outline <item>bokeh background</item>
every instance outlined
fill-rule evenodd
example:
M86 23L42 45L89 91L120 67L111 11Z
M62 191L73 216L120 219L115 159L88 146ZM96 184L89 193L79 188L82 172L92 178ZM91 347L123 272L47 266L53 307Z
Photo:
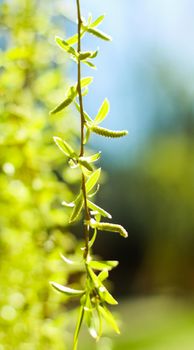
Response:
M84 42L85 49L100 46L100 55L96 58L97 72L84 69L84 73L94 75L94 82L85 101L86 110L94 116L104 98L108 97L111 104L111 112L104 125L111 128L129 130L129 136L122 140L105 140L97 136L92 139L91 148L103 151L102 164L104 170L103 185L96 201L113 214L114 221L122 224L130 232L127 241L108 233L98 236L95 253L105 258L120 260L119 266L111 275L110 287L121 303L117 311L123 333L119 337L109 336L109 330L96 346L83 331L79 349L116 350L189 350L194 348L194 189L194 63L193 39L194 35L194 0L188 0L100 1L81 0L84 16L91 11L94 17L106 12L106 20L101 27L113 37L112 43L104 43L89 36ZM68 214L61 206L62 199L71 200L78 186L79 175L70 171L52 141L52 135L64 136L76 145L79 133L79 120L71 109L52 119L47 112L63 98L66 85L75 80L76 66L55 46L54 35L69 36L76 31L75 14L75 3L70 1L0 0L0 179L0 270L1 278L0 301L0 350L71 349L72 325L75 321L74 306L50 288L47 282L51 280L78 285L80 275L76 271L68 270L59 257L59 253L80 255L80 226L68 227Z

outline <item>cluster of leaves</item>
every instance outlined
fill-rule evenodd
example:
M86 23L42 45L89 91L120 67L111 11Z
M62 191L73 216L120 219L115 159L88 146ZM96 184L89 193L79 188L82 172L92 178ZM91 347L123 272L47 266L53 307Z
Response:
M109 36L98 29L97 28L104 18L102 15L93 22L91 16L86 20L81 17L79 0L77 0L78 20L78 31L73 37L64 40L56 36L56 43L78 64L78 80L76 84L68 88L65 99L52 110L49 114L54 115L63 110L72 103L74 103L80 115L81 125L80 152L76 151L67 141L56 135L53 139L60 150L68 159L69 165L72 169L79 167L82 181L80 191L75 200L69 203L63 201L63 205L72 208L69 223L76 222L84 211L84 225L85 245L83 248L83 259L78 263L85 267L85 289L74 289L67 287L55 282L51 282L52 286L58 291L70 297L79 297L81 305L74 337L74 350L77 350L78 336L83 321L84 319L92 337L98 340L102 333L102 319L106 320L116 333L120 333L115 319L105 304L115 305L117 302L105 287L104 282L109 277L109 271L117 265L118 261L99 261L93 260L91 250L97 236L97 231L103 231L116 232L125 237L129 236L126 231L121 225L101 221L102 216L111 220L111 215L105 210L94 203L93 198L99 189L99 181L101 172L101 168L95 168L93 163L97 162L101 156L101 152L90 155L85 155L84 147L93 132L105 137L117 138L127 135L127 130L116 131L107 129L98 125L107 117L109 110L109 103L107 99L104 100L97 114L93 120L83 108L83 98L88 92L88 87L94 78L88 77L81 78L81 63L86 64L93 68L96 66L90 61L97 56L98 51L81 51L81 39L86 33L91 34L103 40L112 40ZM71 265L76 264L66 257L62 257L65 262ZM77 50L72 46L77 44Z

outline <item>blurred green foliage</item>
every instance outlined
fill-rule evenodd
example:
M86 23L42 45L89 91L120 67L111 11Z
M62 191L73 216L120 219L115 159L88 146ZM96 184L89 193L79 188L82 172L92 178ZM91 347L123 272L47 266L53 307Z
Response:
M55 4L49 0L45 2L32 0L14 0L0 2L0 121L0 191L1 195L0 208L0 250L1 278L0 301L0 350L16 349L20 350L45 349L66 349L69 335L66 325L71 322L71 314L65 317L59 308L59 299L65 305L64 299L49 286L49 281L53 279L63 283L67 282L69 274L60 258L59 253L73 252L75 248L75 240L67 228L67 214L61 206L62 199L72 200L71 190L66 186L65 182L70 180L72 187L76 186L77 177L63 166L64 159L53 143L52 138L53 134L61 136L61 130L66 133L66 140L75 136L76 122L71 122L71 114L67 112L63 121L59 118L54 121L48 117L48 111L53 103L57 102L65 94L62 89L65 73L61 68L60 63L63 55L54 48L54 33L60 32L60 19L64 20Z

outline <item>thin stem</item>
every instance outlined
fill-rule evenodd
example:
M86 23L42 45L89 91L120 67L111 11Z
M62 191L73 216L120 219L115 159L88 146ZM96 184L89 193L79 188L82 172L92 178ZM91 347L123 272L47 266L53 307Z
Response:
M77 86L79 99L80 107L81 125L81 133L80 152L80 156L83 156L84 152L84 126L85 122L83 106L83 102L81 88L81 64L80 59L78 56L78 61L77 80ZM77 32L78 30L78 45L77 47L78 55L81 51L81 25L82 23L80 5L80 1L78 0L76 0L77 4L77 11L78 23L78 27Z
M81 64L79 56L78 59L77 80L77 87L79 99L80 109L81 125L81 129L80 150L80 157L84 155L84 129L85 121L84 114L83 101L81 87ZM81 27L82 23L80 5L80 1L76 0L77 6L78 30L77 28L78 36L78 45L77 47L78 55L81 51ZM85 176L82 171L82 191L84 200L85 214L86 221L90 221L90 215L87 203L86 183ZM89 238L90 228L88 224L85 224L84 227L85 241L85 245L84 258L86 259L88 255L89 251Z

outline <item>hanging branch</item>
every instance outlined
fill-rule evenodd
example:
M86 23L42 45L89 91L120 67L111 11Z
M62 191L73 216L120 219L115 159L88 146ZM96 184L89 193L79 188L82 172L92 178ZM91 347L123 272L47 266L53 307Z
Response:
M80 57L81 49L81 28L82 22L80 10L80 5L79 0L76 0L77 6L78 31L78 38L77 51L78 55L77 70L77 87L79 99L80 109L81 128L80 149L80 157L84 157L84 130L85 120L83 107L83 103L81 87L81 61ZM84 172L82 172L82 191L84 200L85 214L86 222L90 222L90 215L87 203L86 182ZM87 260L88 255L89 251L88 245L90 228L89 224L84 224L85 242L85 247L84 258Z
M86 20L81 16L80 1L76 0L77 10L77 33L73 36L65 40L56 36L56 42L77 64L77 83L68 88L65 99L49 113L53 115L63 110L71 104L74 103L80 115L80 151L78 155L71 146L64 140L59 137L55 136L54 140L59 149L69 158L69 164L72 168L79 167L81 172L81 190L73 202L69 203L64 201L62 205L73 208L69 220L70 223L78 220L83 212L83 221L85 245L83 249L83 259L80 263L85 267L86 281L84 289L77 290L67 287L55 282L51 282L51 285L58 291L70 297L80 297L80 306L78 318L74 336L73 350L77 350L78 338L82 323L84 320L92 337L98 340L102 333L102 318L113 328L116 333L120 333L115 319L105 304L116 305L117 301L113 297L106 288L103 283L109 276L109 271L118 265L118 261L93 261L91 249L96 239L98 231L106 231L118 233L124 237L128 236L127 231L120 225L101 221L101 217L111 219L111 215L105 210L94 203L91 199L99 189L98 183L100 178L101 168L94 168L93 163L99 160L101 152L88 156L85 155L85 145L88 141L92 132L105 137L115 138L124 136L128 133L126 130L116 131L110 130L98 125L107 117L109 110L109 103L107 99L104 100L97 114L93 120L84 110L83 101L83 97L88 91L89 84L93 81L93 77L81 77L81 65L85 64L92 68L96 68L92 61L97 55L99 51L82 51L81 46L81 41L85 34L90 34L102 40L110 41L111 37L97 28L104 18L104 16L99 17L93 22L91 16ZM66 264L77 264L66 257L62 257ZM77 43L77 51L73 46Z

